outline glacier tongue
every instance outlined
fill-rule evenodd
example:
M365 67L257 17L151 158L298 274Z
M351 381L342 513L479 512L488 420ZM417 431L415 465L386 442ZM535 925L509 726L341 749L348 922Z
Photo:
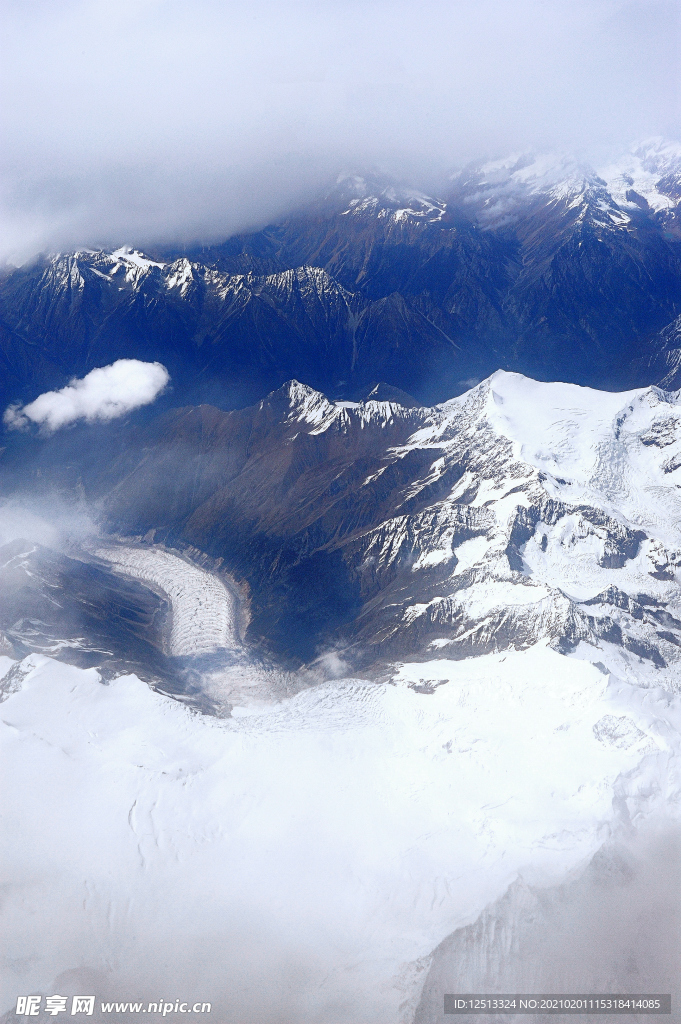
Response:
M237 601L234 593L215 575L166 550L122 545L97 548L96 555L112 564L126 574L158 588L171 600L171 625L168 641L168 653L179 658L210 653L223 649L235 649L240 647L237 623Z

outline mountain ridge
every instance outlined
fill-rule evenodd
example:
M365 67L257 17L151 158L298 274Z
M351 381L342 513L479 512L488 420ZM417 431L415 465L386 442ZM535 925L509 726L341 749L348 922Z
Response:
M612 660L627 677L636 672L634 662L672 686L681 649L681 608L677 608L681 547L678 523L681 459L681 396L651 388L612 394L568 385L539 383L501 370L466 394L436 407L404 407L394 402L334 402L305 385L290 382L251 408L228 413L205 407L171 412L134 435L129 450L109 467L97 485L106 514L116 531L194 546L224 560L230 571L248 582L253 600L251 640L307 660L329 644L345 651L352 664L413 657L458 658L545 641L564 653L600 650L597 660Z
M8 372L2 391L6 400L25 399L122 356L163 361L180 387L198 401L202 390L230 405L256 400L293 376L337 397L353 399L372 381L382 380L431 405L501 367L548 380L564 380L616 390L655 382L665 331L681 313L681 156L673 145L660 142L636 148L626 159L599 174L567 160L521 157L471 167L451 180L442 200L382 178L345 175L324 199L258 232L236 235L223 244L154 252L151 258L125 245L111 253L89 250L43 258L3 274L0 283L0 355Z

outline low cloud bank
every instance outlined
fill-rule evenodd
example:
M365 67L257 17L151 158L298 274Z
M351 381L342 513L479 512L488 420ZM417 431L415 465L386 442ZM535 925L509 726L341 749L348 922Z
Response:
M672 0L430 0L418 5L401 0L274 3L270 0L196 0L190 5L171 0L120 0L116 4L9 0L0 6L0 31L6 41L0 87L10 99L1 112L0 128L5 138L0 173L0 257L17 263L45 250L118 245L126 239L143 248L161 240L178 244L197 239L217 239L269 221L307 201L342 169L378 167L428 189L437 188L442 175L472 159L528 149L567 149L598 163L632 141L654 135L677 137L679 119L678 74L679 4Z
M24 430L34 424L52 432L81 420L88 422L112 420L153 402L166 387L170 379L167 369L159 362L149 363L133 359L119 359L111 365L94 369L82 379L73 379L70 384L58 391L46 392L27 405L13 404L6 409L3 420L7 428Z
M41 494L34 493L21 496L0 497L0 547L19 539L50 548L58 552L65 552L99 537L100 529L95 512L76 491L65 495L50 489Z

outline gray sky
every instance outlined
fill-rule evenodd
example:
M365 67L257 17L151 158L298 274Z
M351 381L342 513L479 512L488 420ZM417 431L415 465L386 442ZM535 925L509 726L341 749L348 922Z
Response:
M24 258L37 250L101 243L142 245L155 239L216 237L267 221L308 196L337 170L376 166L425 185L468 159L524 148L562 147L595 158L654 133L679 138L679 3L675 0L364 0L251 0L234 4L231 0L1 0L2 69L2 258Z

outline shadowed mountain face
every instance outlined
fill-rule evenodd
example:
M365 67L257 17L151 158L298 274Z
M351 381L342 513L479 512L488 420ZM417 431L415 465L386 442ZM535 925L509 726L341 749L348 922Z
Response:
M635 363L636 370L639 374L658 380L661 387L671 390L681 388L681 317L678 317L658 334L647 348L643 348Z
M679 223L681 156L676 148L656 143L637 150L604 177L570 162L516 159L467 169L451 181L440 199L375 178L345 177L324 200L263 231L231 238L222 245L156 253L153 260L124 247L111 254L87 251L46 258L5 274L0 283L0 364L3 370L2 401L29 397L122 356L163 361L176 385L190 401L210 400L230 408L259 398L291 377L338 397L355 397L378 379L431 403L451 396L500 367L544 379L560 379L596 387L623 388L670 380L664 329L681 313L681 229Z
M197 685L196 664L205 669L208 659L197 658L190 642L187 650L177 650L172 638L183 624L177 606L177 587L169 586L167 581L142 577L110 560L111 549L102 556L74 545L68 554L18 538L0 547L0 654L19 660L34 653L81 668L95 668L104 682L131 672L154 688L204 713L215 713L216 705ZM183 569L186 564L182 559L166 555L167 561ZM201 571L194 565L189 566L189 579ZM197 634L201 628L185 629L185 633ZM202 610L210 612L201 596Z
M106 675L134 670L146 679L174 674L163 652L163 633L168 610L166 602L146 587L117 576L106 566L80 552L73 557L24 540L17 540L0 547L0 628L4 652L20 658L31 652L46 654L82 667L100 666Z

